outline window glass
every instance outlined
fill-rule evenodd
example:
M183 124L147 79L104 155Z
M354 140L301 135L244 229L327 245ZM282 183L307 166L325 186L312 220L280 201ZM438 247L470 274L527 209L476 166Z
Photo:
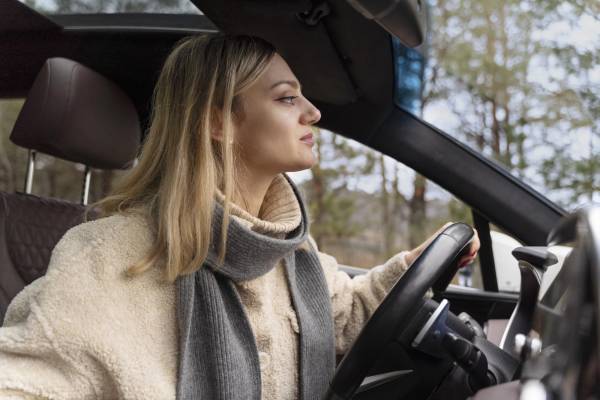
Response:
M45 197L58 198L74 202L81 202L84 173L85 167L81 164L74 163L43 154L37 153L32 190L32 194ZM28 159L28 150L15 145L10 141L9 137L23 103L23 99L14 100L0 100L0 190L6 192L24 192L25 178ZM104 196L111 188L116 178L124 173L123 171L108 171L92 170L89 202L92 202Z
M521 243L492 224L490 227L490 233L492 244L492 250L498 286L498 291L515 292L520 292L520 274L517 260L512 255L512 251L521 245Z
M519 241L507 234L497 227L492 224L491 229L492 248L499 291L512 292L520 292L521 277L518 262L512 255L512 250L523 245ZM569 254L572 248L568 246L551 246L547 249L556 256L558 260L556 264L549 266L543 276L540 288L539 299L543 296L550 286L561 269L566 256Z
M430 0L429 42L424 46L427 56L422 103L424 119L494 160L548 198L569 211L587 203L600 201L600 29L598 0L540 2L536 0L505 2L474 0Z
M9 137L19 112L23 104L23 99L7 100L0 99L0 190L7 192L22 191L24 186L25 173L27 162L27 150L18 147L9 141Z
M413 170L394 160L361 144L325 130L317 131L315 149L319 162L309 170L290 174L298 184L308 202L311 220L311 234L322 251L335 257L340 264L355 267L370 268L383 263L398 252L416 247L429 237L447 221L461 221L472 225L471 209L443 189L417 174ZM474 265L462 269L454 279L453 284L483 288L478 260Z

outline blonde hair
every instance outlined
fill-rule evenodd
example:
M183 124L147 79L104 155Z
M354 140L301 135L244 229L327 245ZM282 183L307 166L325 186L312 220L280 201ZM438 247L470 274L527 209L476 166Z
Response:
M231 202L236 185L235 157L232 128L235 118L243 118L239 95L259 78L276 52L273 45L257 37L220 34L187 37L178 42L165 61L153 93L150 125L137 165L117 185L109 196L92 205L104 216L126 212L140 213L148 217L155 231L155 241L147 256L128 269L129 276L135 276L156 265L164 265L164 277L171 283L178 277L198 270L206 259L211 241L211 229L216 190L221 189L224 195L224 214L220 240L218 244L220 263L224 260ZM216 128L222 131L222 140L214 140L211 135Z

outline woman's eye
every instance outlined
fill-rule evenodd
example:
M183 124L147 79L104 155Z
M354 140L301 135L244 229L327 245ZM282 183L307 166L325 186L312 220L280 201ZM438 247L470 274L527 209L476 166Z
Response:
M278 100L282 101L289 104L294 105L294 104L293 100L297 98L297 96L287 96L279 99Z

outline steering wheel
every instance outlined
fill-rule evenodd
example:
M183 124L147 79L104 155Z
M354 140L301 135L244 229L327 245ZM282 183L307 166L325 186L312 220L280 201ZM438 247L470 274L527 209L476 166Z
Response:
M416 308L422 301L428 289L432 287L438 291L445 289L458 269L458 261L475 235L471 227L462 223L455 223L444 230L430 243L396 283L368 321L338 366L325 400L351 399L354 394L389 342L395 339L409 323L413 316Z

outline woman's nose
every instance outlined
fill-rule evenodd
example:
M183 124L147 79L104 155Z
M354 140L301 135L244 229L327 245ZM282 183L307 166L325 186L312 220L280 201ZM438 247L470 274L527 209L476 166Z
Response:
M318 108L317 108L311 103L307 100L308 106L308 108L304 114L303 117L304 121L302 122L309 125L313 125L317 123L321 118L321 114Z

